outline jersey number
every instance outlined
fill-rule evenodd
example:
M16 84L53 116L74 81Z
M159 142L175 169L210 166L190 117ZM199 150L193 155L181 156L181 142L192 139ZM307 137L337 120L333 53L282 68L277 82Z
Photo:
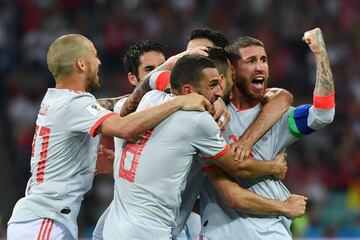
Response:
M127 180L128 181L133 183L135 179L136 172L138 165L139 159L145 145L149 139L153 131L153 130L146 132L146 134L142 136L141 140L136 144L130 143L126 143L123 149L123 151L121 157L120 167L119 172L119 177L120 177Z
M42 139L40 155L40 156L36 173L36 179L38 183L42 183L44 179L45 167L48 151L50 132L50 128L40 126L36 125L36 127L32 145L32 152L31 157L33 158L34 157L36 141L38 136L43 138Z

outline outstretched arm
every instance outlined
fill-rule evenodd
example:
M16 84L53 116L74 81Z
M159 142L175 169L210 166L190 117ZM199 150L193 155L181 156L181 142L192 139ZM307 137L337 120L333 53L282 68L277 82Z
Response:
M283 89L275 88L271 88L265 95L266 102L256 119L243 134L238 140L231 144L231 149L234 155L234 161L241 162L246 159L249 155L251 151L252 146L275 124L288 109L292 102L293 98L292 94L287 91Z
M181 109L186 111L190 110L195 111L213 111L213 107L207 99L201 95L194 93L181 96L177 96L170 100L157 106L152 107L142 111L134 113L128 116L122 117L115 114L105 119L91 134L92 135L100 133L104 135L128 139L150 130L174 112Z
M274 200L265 198L253 192L248 190L241 187L228 175L224 171L219 168L215 168L210 170L207 174L213 185L227 205L231 208L233 208L247 213L259 215L283 215L292 218L299 217L305 213L306 205L307 198L303 196L297 195L290 195L288 199L284 201Z

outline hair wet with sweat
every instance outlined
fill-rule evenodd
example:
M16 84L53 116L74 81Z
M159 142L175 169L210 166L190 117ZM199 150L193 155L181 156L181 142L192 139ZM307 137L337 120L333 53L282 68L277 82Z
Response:
M239 49L240 49L252 46L259 46L264 48L264 43L259 40L255 38L247 36L243 36L236 39L226 47L226 51L227 50L229 54L229 58L232 64L236 63L241 57L240 54Z
M210 59L206 57L198 55L185 55L184 57L180 58L174 66L171 73L170 78L171 89L175 92L180 92L182 87L186 84L189 84L195 87L199 86L199 82L202 77L202 71L207 68L216 68L216 64Z
M49 70L52 74L55 79L59 79L68 77L73 73L74 69L74 65L78 58L84 58L85 61L88 61L88 56L91 44L91 41L85 37L79 34L69 34L60 37L55 40L50 46L47 55L47 63Z

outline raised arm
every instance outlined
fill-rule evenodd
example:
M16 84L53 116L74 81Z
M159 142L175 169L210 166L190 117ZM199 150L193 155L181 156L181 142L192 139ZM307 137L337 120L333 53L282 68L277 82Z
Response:
M335 97L334 82L331 70L328 56L321 30L317 28L304 33L303 41L307 44L314 55L316 64L316 82L313 94L313 105L307 104L290 109L288 120L288 124L291 135L298 139L324 127L332 122L335 114ZM279 144L287 145L283 142Z
M247 213L259 215L281 215L292 218L299 217L305 213L306 205L307 198L303 196L297 195L290 195L288 199L284 201L273 200L265 198L239 186L232 178L219 168L215 167L216 168L210 170L207 174L213 185L226 204L230 207Z
M332 72L330 66L329 60L325 44L321 30L319 28L315 28L315 29L305 32L302 40L308 45L310 49L313 53L315 57L316 65L316 82L314 92L314 96L331 96L335 92L334 88L334 84Z
M231 144L231 150L234 155L234 161L241 162L246 159L249 155L251 151L252 146L275 124L288 109L292 102L293 98L292 94L287 91L283 89L276 88L272 88L266 93L265 97L266 101L261 111L255 120L238 140Z

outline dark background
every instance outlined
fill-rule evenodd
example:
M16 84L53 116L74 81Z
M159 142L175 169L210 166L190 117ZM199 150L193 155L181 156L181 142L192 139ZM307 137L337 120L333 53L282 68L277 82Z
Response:
M49 44L60 35L67 33L80 33L91 39L97 48L102 64L101 70L102 90L97 93L96 97L115 96L129 93L132 89L125 76L122 67L122 56L129 46L143 39L155 40L167 46L169 56L185 49L187 36L193 28L207 26L222 32L230 39L243 35L250 35L260 39L265 43L270 62L270 85L288 89L294 96L294 104L311 103L315 77L315 70L313 57L308 48L301 40L304 31L320 26L325 37L335 81L336 95L336 114L334 122L325 129L296 143L288 149L289 170L285 182L291 192L307 195L310 199L306 216L294 223L294 235L300 237L341 236L360 236L360 151L359 147L360 129L360 15L360 0L245 0L241 1L231 0L173 0L169 1L113 0L0 0L0 168L0 237L5 235L7 223L16 200L23 196L26 182L29 177L29 163L36 116L46 88L55 86L46 66L46 54ZM94 225L112 197L111 177L96 177L93 191L86 195L78 220L80 237L89 237Z

